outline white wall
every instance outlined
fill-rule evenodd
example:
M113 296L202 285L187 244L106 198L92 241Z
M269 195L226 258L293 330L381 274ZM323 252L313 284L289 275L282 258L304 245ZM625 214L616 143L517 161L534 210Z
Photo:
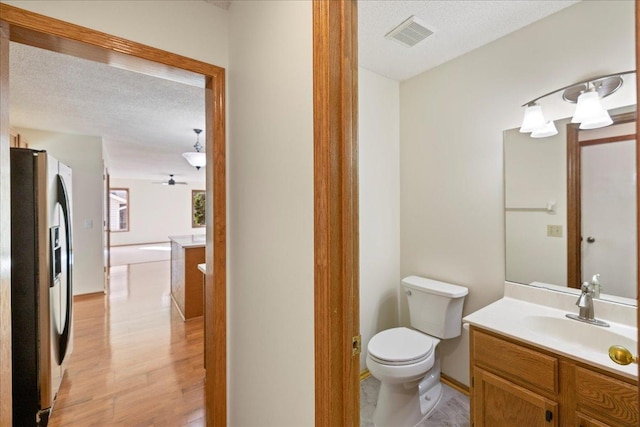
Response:
M504 277L504 241L502 131L519 126L523 113L522 104L542 94L591 76L634 69L634 2L585 1L400 84L401 172L401 276L415 274L467 286L471 291L465 303L464 314L475 311L502 296ZM468 335L464 332L461 338L442 343L443 372L468 385ZM544 111L552 119L571 116L573 107L568 105ZM406 324L406 299L402 297L402 318Z
M312 4L308 1L242 1L232 3L229 15L229 146L230 224L229 340L229 426L259 426L298 427L314 425L314 245L313 147Z
M197 234L205 234L205 228L191 228L191 204L192 190L205 190L205 182L196 183L190 182L186 185L167 186L153 183L158 181L110 178L110 188L127 188L129 192L129 232L111 232L110 238L112 246L126 245L169 241L168 236L175 236Z
M400 279L400 220L399 105L399 82L378 75L359 67L358 85L359 102L359 180L360 316L360 330L363 350L360 356L360 370L365 370L366 348L371 337L382 330L398 326L398 294Z
M74 270L73 294L77 295L104 291L104 271L103 250L105 242L103 236L103 176L102 141L100 137L68 134L31 129L15 128L19 133L28 139L30 148L47 150L47 152L72 169L72 207Z

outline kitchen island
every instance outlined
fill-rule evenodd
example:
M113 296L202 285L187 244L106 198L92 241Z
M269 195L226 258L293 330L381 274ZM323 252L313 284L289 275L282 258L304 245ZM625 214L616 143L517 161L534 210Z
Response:
M186 320L204 315L203 314L203 282L201 273L198 269L198 264L205 263L205 235L187 235L185 236L169 236L171 243L171 296L182 317Z

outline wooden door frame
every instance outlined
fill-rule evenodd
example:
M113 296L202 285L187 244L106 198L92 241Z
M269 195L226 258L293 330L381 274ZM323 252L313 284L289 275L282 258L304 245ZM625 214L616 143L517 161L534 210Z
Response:
M580 141L580 133L579 124L567 123L567 129L566 146L567 160L567 275L567 287L580 289L582 282L582 270L581 266L582 248L581 211L581 148L586 144ZM612 116L613 124L622 124L636 121L636 112L623 113ZM626 139L635 138L637 148L637 135L633 135Z
M11 362L10 263L8 262L10 253L9 154L9 95L8 91L9 67L8 44L12 41L107 64L117 67L204 88L205 92L205 132L207 160L206 174L207 188L206 274L205 285L205 320L207 345L205 349L206 371L206 414L208 426L226 426L227 412L226 377L227 372L226 351L226 138L225 69L196 60L11 6L0 2L0 207L0 426L11 426Z
M352 354L352 338L358 335L358 267L357 142L357 2L320 0L313 3L314 60L314 96L315 316L315 354L316 426L358 425L358 385L359 357ZM208 368L206 388L207 425L226 425L226 257L225 70L221 68L0 3L1 44L11 40L85 58L190 84L203 85L206 89L206 151L208 155L207 182L214 182L207 189L207 239L206 312L216 315L205 315L208 344L205 353ZM0 381L0 425L11 425L10 309L10 267L5 261L0 267ZM9 134L8 111L8 49L4 47L0 65L0 134L0 163L2 167L0 201L8 200L8 148ZM8 260L9 248L9 210L3 202L0 209L1 253ZM152 66L163 64L172 68Z
M313 2L314 144L314 205L315 225L314 229L315 251L314 261L315 303L315 426L359 426L359 351L353 351L354 339L359 339L358 170L358 111L357 2L353 0L317 0Z
M640 98L640 77L638 73L640 69L640 0L635 0L635 47L636 79L636 117L638 113L637 103ZM636 195L636 201L637 205L636 209L637 221L637 244L640 245L640 186L636 185L637 194ZM636 150L636 177L640 166L640 151ZM640 302L640 274L638 274L637 285L637 297ZM639 141L640 135L640 131L636 128L636 147L640 146ZM640 354L640 328L638 331L638 346L636 354ZM640 326L640 310L637 310L637 326ZM638 403L640 407L640 380L638 383ZM640 266L640 249L637 252L637 265Z

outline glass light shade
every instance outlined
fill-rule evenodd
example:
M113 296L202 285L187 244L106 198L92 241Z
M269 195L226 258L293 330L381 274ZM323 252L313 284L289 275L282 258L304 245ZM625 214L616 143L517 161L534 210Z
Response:
M593 129L605 127L611 125L613 121L607 111L603 109L603 113L599 116L586 121L584 121L580 124L579 128L583 130L589 129Z
M181 155L191 164L191 165L197 168L203 167L206 166L206 154L201 152L186 152Z
M533 138L541 138L553 136L559 133L553 121L550 121L545 124L545 126L539 129L534 130L531 134L532 139Z
M578 96L576 110L572 119L571 122L574 123L593 122L607 114L600 101L598 93L594 91L582 93L579 97Z
M528 106L525 110L523 121L521 127L519 131L522 133L527 133L543 127L547 124L542 113L541 106L536 104Z

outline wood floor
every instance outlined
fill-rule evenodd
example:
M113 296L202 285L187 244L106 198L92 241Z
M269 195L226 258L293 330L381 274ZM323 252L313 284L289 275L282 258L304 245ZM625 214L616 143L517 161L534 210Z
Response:
M169 261L111 267L111 293L108 297L101 295L81 297L75 301L75 332L73 353L53 410L49 427L83 426L171 426L204 426L203 319L199 318L184 322L171 302L169 294Z

